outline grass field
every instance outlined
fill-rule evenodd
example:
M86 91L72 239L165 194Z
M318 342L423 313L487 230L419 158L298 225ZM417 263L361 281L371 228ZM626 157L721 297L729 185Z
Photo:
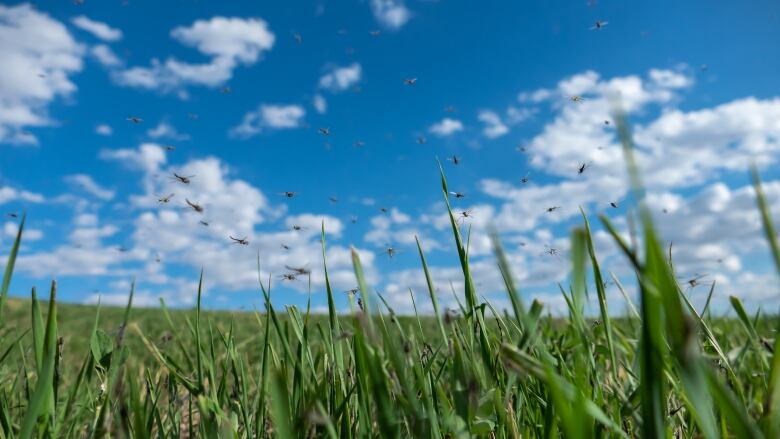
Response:
M470 277L466 239L450 211L453 235L466 282L459 316L440 312L432 284L428 292L437 315L397 317L365 283L358 255L352 255L360 292L351 314L337 315L326 273L329 314L316 316L293 306L279 311L270 306L271 285L259 283L266 307L259 313L221 313L201 311L200 304L192 311L102 308L56 304L54 287L39 300L6 299L23 226L12 250L0 293L0 436L5 437L432 437L639 437L780 438L780 357L774 317L748 316L738 298L731 298L737 319L716 319L707 308L695 310L681 289L647 210L639 203L643 249L630 247L603 217L601 223L612 235L637 273L639 299L628 316L614 319L607 306L604 283L587 220L572 232L572 281L560 290L569 305L568 319L548 318L540 302L524 303L497 239L493 243L512 309L502 313L481 302ZM780 253L758 178L754 173L760 209L775 262L780 268ZM634 168L627 125L617 118L636 199L641 200L642 185ZM584 308L588 293L598 298L600 318L586 318ZM424 254L420 250L421 269L428 275ZM446 179L441 184L448 207Z

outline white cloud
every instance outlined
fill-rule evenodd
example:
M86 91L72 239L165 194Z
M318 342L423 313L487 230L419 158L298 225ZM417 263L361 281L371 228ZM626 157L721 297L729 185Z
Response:
M373 15L378 22L385 27L394 30L399 29L406 24L411 17L411 13L405 5L403 0L371 0L370 5Z
M353 63L349 65L342 67L335 66L331 68L329 72L321 77L319 81L319 87L335 93L346 90L361 80L362 70L360 63Z
M167 158L164 149L159 145L152 143L144 143L137 149L130 149L130 148L111 150L105 149L100 151L99 158L106 160L114 160L132 168L142 170L148 174L152 174L158 172L160 166L166 163Z
M320 94L316 94L313 99L312 103L316 111L320 114L325 114L327 111L327 102L325 98Z
M212 87L220 86L232 78L233 71L239 64L250 65L258 61L264 52L271 50L275 41L275 37L264 20L257 18L244 19L240 18L229 18L217 16L207 20L197 20L189 27L177 27L171 31L171 37L186 46L193 47L210 58L209 62L197 64L185 62L169 56L164 62L153 58L150 67L134 67L115 72L114 79L121 84L133 87L159 90L165 92L175 91L180 92L189 85L196 85Z
M265 128L276 129L289 129L296 128L300 126L305 115L305 111L301 106L295 105L270 105L262 104L256 111L250 112L245 114L241 123L230 130L230 135L241 138L248 138L257 134Z
M429 132L442 137L451 135L455 133L463 130L463 125L461 121L455 119L449 118L443 118L442 120L434 124L429 127Z
M338 218L313 212L287 215L286 205L271 203L262 191L248 182L232 176L233 171L218 159L210 157L191 160L174 167L166 166L165 152L154 144L145 144L138 148L102 152L102 158L119 160L141 171L141 192L130 196L123 218L122 234L118 225L102 222L95 213L81 213L74 215L66 243L38 252L26 252L18 263L19 270L34 277L53 276L100 276L109 281L108 301L125 298L127 285L119 281L135 276L140 280L139 290L151 305L153 297L162 296L172 305L191 304L196 286L189 280L168 274L171 267L188 269L193 279L204 266L207 291L217 288L224 292L255 289L257 285L257 252L260 251L261 278L266 279L270 276L278 289L281 274L289 272L286 265L311 269L312 287L321 288L325 282L320 259L320 226L324 222L329 243L327 254L331 281L334 289L347 290L355 285L350 248L337 242L346 227ZM375 282L374 253L357 248L370 280ZM308 290L308 279L284 282L285 287L303 292ZM193 176L187 186L168 178L173 172ZM185 199L199 203L205 210L199 214L186 206ZM159 194L176 194L167 205L158 203ZM249 246L233 244L229 236L248 238ZM292 229L293 224L303 228L298 231ZM281 244L289 246L290 250L282 250Z
M0 142L17 143L37 143L37 139L24 128L54 125L47 113L48 104L58 97L67 97L75 91L77 86L68 77L82 69L83 47L74 40L64 25L45 14L37 11L27 4L12 7L0 5L0 57L4 62L4 66L0 71Z
M81 15L71 19L73 25L81 29L90 33L99 39L110 42L118 41L122 38L122 34L121 30L111 27L105 23L93 20L83 15Z
M110 125L104 124L98 124L95 128L95 133L104 136L110 136L113 134L113 130Z
M32 228L28 226L24 229L23 235L23 239L25 242L34 241L38 241L42 239L44 235L41 230ZM1 234L10 239L15 239L17 235L19 229L19 225L15 222L8 221L3 226Z
M165 121L160 121L156 127L147 130L147 135L154 139L168 139L182 141L191 139L189 135L185 133L179 133L177 129L172 125Z
M102 65L109 68L118 66L122 65L122 62L109 46L103 44L99 44L94 46L90 49L90 54Z
M78 187L99 199L106 201L113 199L116 191L104 188L94 181L91 176L84 174L76 174L65 176L64 179L67 183Z
M20 200L35 203L40 203L44 201L43 195L23 190L19 190L8 186L2 186L0 189L0 205L3 204Z
M487 110L481 110L478 115L479 120L484 123L483 134L487 137L493 139L505 135L510 130L503 122L498 114L493 111Z

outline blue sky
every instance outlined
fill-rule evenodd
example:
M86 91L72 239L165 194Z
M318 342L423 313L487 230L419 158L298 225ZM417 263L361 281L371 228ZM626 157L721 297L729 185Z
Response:
M275 304L306 304L307 280L281 281L287 265L312 269L312 305L325 305L317 225L327 222L330 268L339 292L354 287L348 248L358 248L373 284L400 311L410 311L409 287L428 308L413 236L421 237L446 306L456 306L450 291L462 282L441 203L436 157L442 160L452 189L467 195L453 202L458 211L469 210L475 274L483 295L500 307L506 303L487 241L488 226L499 227L525 296L541 298L553 313L563 308L554 283L566 281L568 236L582 206L591 216L606 212L625 232L628 200L621 156L610 122L609 96L619 95L633 122L653 208L667 240L673 241L682 278L706 273L705 281L718 280L718 303L734 293L754 306L777 307L777 281L769 267L746 171L751 160L760 164L770 198L780 207L780 183L775 165L780 149L780 99L777 95L780 40L780 8L775 2L725 3L715 8L704 2L472 2L462 1L220 2L87 2L6 3L0 7L0 55L10 61L0 74L0 208L3 212L0 251L7 255L16 220L7 214L27 210L29 227L12 292L19 296L55 277L66 301L122 303L135 276L141 305L154 305L160 296L173 305L191 305L200 268L204 269L210 307L233 308L257 303L255 254L260 251L263 276L274 276ZM608 267L630 282L630 272L602 230L594 238ZM194 176L189 186L172 180L172 172ZM625 307L614 285L609 296L617 308ZM248 238L248 246L232 245L229 236ZM203 214L186 207L185 198L204 207ZM590 29L597 20L609 22L602 30ZM387 245L399 250L391 259L385 252ZM455 155L461 160L458 166L444 159ZM156 199L174 193L167 205ZM279 192L298 192L290 200ZM690 292L700 298L704 286Z

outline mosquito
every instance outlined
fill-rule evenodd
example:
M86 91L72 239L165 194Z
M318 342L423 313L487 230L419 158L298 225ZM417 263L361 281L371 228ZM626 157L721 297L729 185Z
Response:
M391 246L387 245L385 251L389 258L393 258L397 252L397 249Z
M692 278L687 280L686 282L689 286L689 288L694 288L702 284L703 283L699 281L706 276L708 276L708 274L704 274L698 275L700 274L695 274Z
M210 225L210 223L209 222L204 220L200 220L199 223L205 227L209 227Z
M172 145L167 145L163 148L167 151L175 151L176 149L176 147Z
M353 146L357 148L363 148L361 147L365 146L365 142L358 140L353 143Z
M160 196L157 201L161 204L166 204L170 202L170 201L175 195L176 194L172 193L166 196Z
M302 37L299 33L295 33L293 36L297 44L301 44L302 42Z
M129 250L128 248L123 246L119 246L118 248L117 246L117 251L121 253L124 253L128 251Z
M417 143L420 144L424 144L428 141L427 140L424 136L418 136L416 140Z
M452 105L449 105L444 108L444 110L445 112L450 113L454 113L456 112L456 108Z
M410 78L404 79L404 84L412 86L416 84L417 80L416 76L415 78Z
M180 175L174 172L172 178L176 181L178 181L184 184L190 184L191 182L191 178L195 177L193 176L195 175L186 176Z
M280 192L280 194L288 198L292 198L296 196L299 193L290 191L283 191L285 192Z
M351 222L352 224L356 224L358 220L357 216L352 216L351 218Z
M380 207L380 209L379 209L381 212L386 214L389 211L388 208L384 207Z
M246 246L247 244L248 246L249 242L247 239L247 237L241 238L236 238L231 235L229 235L229 239L233 241L233 244L237 244Z
M613 201L609 203L612 208L618 208L619 206L619 202L617 201Z
M545 244L545 250L543 254L546 254L552 256L559 257L559 253L558 249L548 246L550 245Z
M585 101L585 98L581 97L583 96L576 95L572 95L568 97L571 102L577 103L581 103Z
M295 273L296 275L301 276L309 275L312 272L306 267L295 267L287 265L285 265L285 268Z
M339 201L337 197L333 196L331 196L328 198L330 202L335 204Z
M328 136L331 134L330 128L326 127L324 128L319 128L319 132L323 135Z
M595 22L593 26L588 29L592 30L600 30L604 28L608 23L608 21L603 21L599 20Z
M523 153L527 152L527 147L523 145L518 145L516 148L517 151L521 153Z
M374 37L378 37L381 33L381 31L379 30L373 30L369 32L370 35Z
M604 125L608 126L610 125L610 121L608 120L604 120Z
M6 214L6 215L11 218L18 218L18 213L16 212L10 212Z
M459 212L459 216L458 220L461 221L463 221L469 218L473 218L473 214L471 209L469 209Z
M530 172L530 171L526 173L525 176L520 179L520 183L525 184L526 184L529 182L530 178L529 179Z
M287 273L279 276L283 281L293 281L297 280L297 278L296 274L292 273Z
M233 90L229 87L227 86L220 88L220 93L225 94L230 94L232 91Z
M139 117L135 116L129 116L125 119L135 124L139 124L143 122L143 119Z
M191 202L191 201L185 198L185 200L188 206L192 208L195 212L199 213L203 213L204 210L202 206L195 202Z
M290 249L290 246L283 243L281 244L281 248L287 251L291 250Z
M459 165L461 161L461 160L458 156L454 155L446 159L454 164L452 165Z
M292 230L296 231L300 231L305 230L305 228L299 225L293 223Z
M160 263L161 261L162 260L160 255L158 254L160 253L156 253L155 255L155 259L156 263Z
M345 294L352 295L354 296L355 295L359 292L359 288L358 287L354 287L354 288L344 291Z
M556 210L560 209L560 206L553 206L546 208L546 212L549 213L555 212Z
M582 162L584 163L579 164L577 169L578 175L580 175L584 173L587 168L589 168L590 164L591 163L586 163Z
M465 194L461 192L454 191L452 192L448 192L457 199L460 199L465 198L466 195Z

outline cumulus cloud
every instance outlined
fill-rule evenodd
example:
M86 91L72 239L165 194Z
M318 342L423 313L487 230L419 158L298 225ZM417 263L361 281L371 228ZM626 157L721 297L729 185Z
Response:
M320 114L323 114L327 112L327 102L325 98L320 94L316 94L313 99L312 104L317 112Z
M478 118L484 124L483 133L485 136L492 139L500 137L508 133L509 129L506 124L502 121L500 116L496 112L488 110L479 111Z
M186 46L194 48L211 59L205 63L190 63L170 57L163 61L152 59L150 67L134 67L114 72L114 79L120 84L133 87L158 90L165 92L175 91L180 92L190 85L213 87L222 85L232 78L234 69L240 65L250 65L256 63L264 52L271 50L275 41L275 36L265 21L259 18L230 18L217 16L207 20L198 20L188 27L177 27L171 31L171 37Z
M81 15L71 19L73 25L85 31L102 40L110 42L118 41L122 38L122 34L121 30L114 28L103 22L93 20L83 15Z
M400 29L408 22L412 15L403 0L370 0L370 6L373 14L376 20L384 27L394 30Z
M35 136L26 131L27 127L49 126L54 124L47 111L48 105L58 97L66 97L75 92L76 86L69 77L82 69L83 46L76 42L63 24L43 13L37 11L27 4L16 6L0 5L0 57L4 61L4 66L0 71L0 142L15 143L37 143Z
M196 289L191 279L204 266L207 289L216 288L229 292L257 288L257 255L260 250L261 278L268 279L271 275L274 283L281 282L280 275L289 271L288 266L310 268L312 286L322 288L325 276L320 267L320 227L324 224L329 240L327 254L331 284L338 289L348 289L354 286L350 247L337 243L345 228L341 219L311 211L289 215L285 205L271 202L264 192L247 181L234 177L231 169L215 157L196 158L173 166L168 165L164 149L155 144L144 144L136 149L104 150L100 157L109 160L117 160L140 172L142 192L130 196L123 228L102 220L94 213L79 213L74 216L63 244L45 251L27 252L18 262L19 270L34 277L51 276L99 276L111 281L105 297L118 301L126 297L126 285L119 281L135 276L143 282L139 287L151 305L151 298L162 296L173 306L191 303ZM374 253L358 247L358 251L370 280L375 280ZM308 290L308 281L303 275L299 281L284 281L285 287L302 292ZM193 176L190 184L183 184L166 177L174 172ZM191 271L186 278L170 275L171 266ZM249 246L234 244L228 236L247 238ZM198 203L204 210L200 213L188 207L185 200ZM159 194L174 194L168 203L158 203Z
M190 138L189 134L184 133L180 133L173 125L166 121L160 121L156 127L147 130L147 135L153 139L168 139L182 141L191 139Z
M442 137L449 136L455 133L463 130L463 125L461 121L455 119L449 118L443 118L442 120L434 124L429 127L429 132Z
M305 115L305 111L300 105L268 105L264 104L259 106L257 110L245 114L241 123L230 130L230 135L239 138L248 138L260 133L264 128L275 129L289 129L296 128L300 126Z
M344 67L334 66L330 68L329 72L322 76L319 81L319 87L334 93L342 92L348 89L352 86L356 84L361 80L362 72L362 66L358 63L353 63Z
M100 64L106 67L111 68L116 67L122 65L122 62L109 46L103 44L99 44L91 47L90 52L91 56L95 58Z
M95 128L95 133L104 136L110 136L114 133L112 127L106 124L98 124Z
M105 188L96 183L91 176L84 174L76 174L70 175L64 177L65 182L77 187L91 195L101 200L107 201L113 199L115 195L115 191L110 189Z
M35 203L40 203L44 201L44 196L40 194L23 190L16 189L8 186L0 186L0 205L3 204L16 201L25 201Z

